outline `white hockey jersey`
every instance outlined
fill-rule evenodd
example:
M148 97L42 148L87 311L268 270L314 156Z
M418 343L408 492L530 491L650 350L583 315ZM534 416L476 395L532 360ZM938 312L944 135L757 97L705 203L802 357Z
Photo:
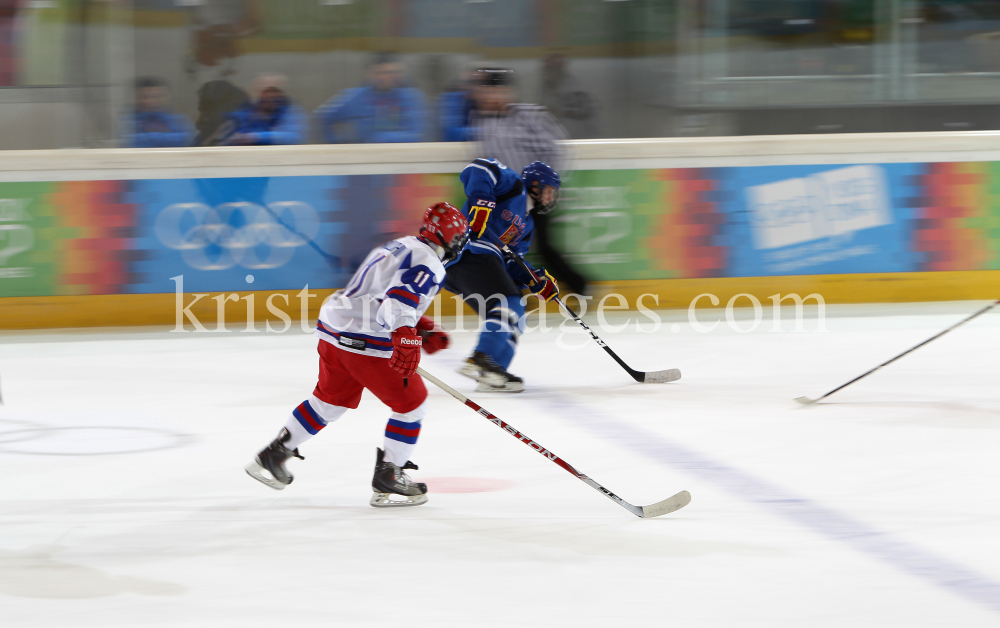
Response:
M346 351L388 358L393 353L392 332L399 327L413 327L429 306L445 278L445 269L434 250L414 236L406 236L389 242L371 251L345 288L333 294L321 308L316 333L318 337Z

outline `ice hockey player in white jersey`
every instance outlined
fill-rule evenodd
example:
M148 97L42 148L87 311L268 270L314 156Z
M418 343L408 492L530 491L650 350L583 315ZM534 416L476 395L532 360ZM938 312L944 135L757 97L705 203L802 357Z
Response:
M419 235L402 237L372 250L345 289L337 292L322 306L316 332L320 357L318 382L311 396L294 409L276 438L245 467L248 474L266 485L281 490L294 479L285 466L286 460L299 456L298 448L350 409L357 409L364 389L368 389L393 411L385 430L384 449L378 448L370 504L377 507L418 505L427 502L426 484L413 482L404 471L418 467L409 460L419 436L428 392L422 379L416 372L422 348L430 354L448 346L448 336L424 314L445 278L444 264L459 259L469 240L469 225L462 212L447 203L438 203L426 209Z

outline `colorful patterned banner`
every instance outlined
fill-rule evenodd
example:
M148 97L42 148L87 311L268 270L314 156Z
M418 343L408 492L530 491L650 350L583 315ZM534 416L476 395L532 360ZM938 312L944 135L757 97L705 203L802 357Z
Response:
M580 171L567 178L559 209L551 218L554 243L591 280L618 280L1000 269L1000 163L936 163ZM172 278L182 275L187 293L341 287L371 248L393 237L416 232L424 207L443 199L460 205L464 199L457 175L446 174L17 183L0 183L0 296L169 293L177 288Z
M121 191L126 183L114 181L90 181L84 182L26 183L0 183L0 296L27 296L119 293L129 282L130 266L134 256L132 238L137 226L134 207L122 201Z
M575 173L564 194L563 213L559 218L558 241L588 275L598 279L694 278L993 269L1000 260L1000 224L990 190L1000 187L1000 164L876 164L686 169L596 171ZM631 232L622 228L631 219Z

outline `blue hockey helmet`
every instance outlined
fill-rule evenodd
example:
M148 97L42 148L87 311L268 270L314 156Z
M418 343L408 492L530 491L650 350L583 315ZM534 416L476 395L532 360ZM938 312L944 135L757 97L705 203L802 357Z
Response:
M559 190L561 183L559 175L553 168L541 161L535 161L525 166L521 176L529 195L535 202L534 212L538 215L548 214L555 206L558 200Z

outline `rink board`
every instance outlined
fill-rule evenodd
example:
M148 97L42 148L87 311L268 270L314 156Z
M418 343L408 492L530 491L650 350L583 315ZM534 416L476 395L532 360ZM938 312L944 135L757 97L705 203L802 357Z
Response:
M652 294L647 307L688 307L694 298L708 291L723 301L744 292L763 302L775 295L819 293L827 303L997 298L1000 263L1000 155L988 147L999 139L991 134L916 134L881 139L882 152L856 153L874 141L871 136L835 140L746 138L572 143L575 171L565 179L560 213L553 217L553 243L596 285L595 296L620 292L632 308L640 294ZM274 292L286 294L269 302L294 320L302 315L294 295L305 289L326 294L345 284L372 246L416 230L424 208L438 200L465 201L457 174L472 153L468 145L412 145L403 147L279 147L262 149L61 151L27 151L0 156L0 294L0 328L171 323L176 319L177 292L207 294L196 306L200 320L215 320L217 295L255 295L255 320L280 320L265 304ZM226 302L226 321L247 320L247 305ZM917 146L940 146L937 153L913 153ZM454 313L454 305L446 299L441 313ZM319 297L304 306L314 316Z
M805 305L814 307L817 301L811 295L822 294L825 303L893 303L992 299L1000 290L1000 271L909 273L657 280L636 280L617 282L597 282L584 310L577 297L567 297L567 303L579 314L591 313L603 302L608 313L620 309L637 310L640 298L642 307L650 309L672 309L726 307L731 301L734 307L751 307L750 294L765 308L773 307L777 296L784 307L796 305L787 295L795 294L805 299ZM315 320L321 304L334 290L311 290L303 295L301 291L246 291L208 294L200 299L190 293L184 294L179 306L176 294L148 294L16 297L7 298L0 302L0 329L30 329L109 326L146 325L172 326L176 330L195 331L191 315L208 331L238 331L248 329L248 302L257 329L278 333L290 330L293 321ZM454 317L459 311L455 295L443 292L427 312L432 317ZM220 296L229 297L223 304L222 329L218 325ZM475 312L465 305L462 314L475 319ZM547 304L547 312L558 315L558 305ZM530 313L538 306L532 296L527 307ZM719 300L715 306L705 295L713 295ZM621 295L625 300L623 304L612 295Z

